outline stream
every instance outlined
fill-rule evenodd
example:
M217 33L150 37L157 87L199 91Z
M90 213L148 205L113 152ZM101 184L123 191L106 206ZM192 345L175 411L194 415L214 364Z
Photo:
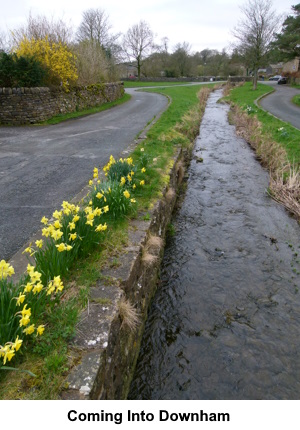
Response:
M228 124L228 105L216 102L222 95L221 90L216 90L209 98L194 150L193 158L189 168L186 192L172 222L176 233L168 238L157 292L150 309L137 366L128 399L182 400L195 399L300 399L300 357L299 353L300 325L300 233L299 226L286 210L267 195L268 172L261 167L253 151L244 140L236 136L234 126Z

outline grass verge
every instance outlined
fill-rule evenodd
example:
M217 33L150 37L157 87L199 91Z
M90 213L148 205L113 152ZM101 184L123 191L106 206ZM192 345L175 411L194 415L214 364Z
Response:
M76 323L81 312L87 305L89 298L89 289L102 277L101 270L109 265L117 266L119 253L127 243L128 225L129 219L125 217L121 220L111 220L105 239L86 258L78 260L64 278L65 287L60 299L55 305L45 311L42 316L46 329L44 335L17 354L12 364L18 369L12 370L0 370L0 399L57 399L64 384L65 378L69 371L80 359L80 352L72 350L68 345L76 330ZM146 139L136 147L135 151L131 154L135 165L144 166L135 175L138 181L145 181L144 187L140 187L134 195L138 203L139 211L144 211L150 208L161 195L162 188L168 183L169 178L167 174L173 156L179 145L189 151L193 146L193 142L198 133L200 121L205 108L206 101L213 84L207 86L177 87L166 89L159 91L172 99L169 108L149 131ZM33 373L35 377L30 376L26 371ZM109 284L110 279L102 279Z
M287 123L276 118L258 107L255 102L260 97L270 91L269 87L259 84L257 90L253 91L250 82L246 84L232 88L229 93L227 100L232 104L231 116L236 126L237 133L246 139L256 151L257 154L263 165L269 169L270 173L270 179L269 194L276 200L282 204L300 220L300 131Z
M292 98L292 102L296 105L300 107L300 95L297 95Z
M124 81L124 88L130 88L149 87L155 87L159 86L161 87L181 85L187 84L187 82L178 82L180 81L174 82L150 82L132 81Z

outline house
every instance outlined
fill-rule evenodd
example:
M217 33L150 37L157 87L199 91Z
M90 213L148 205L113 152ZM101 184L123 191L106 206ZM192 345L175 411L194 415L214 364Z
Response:
M282 73L283 63L281 62L277 64L270 64L266 69L267 76L268 75L280 75Z
M299 71L300 71L300 59L299 57L295 57L294 59L290 61L283 64L282 73L285 74L295 73Z

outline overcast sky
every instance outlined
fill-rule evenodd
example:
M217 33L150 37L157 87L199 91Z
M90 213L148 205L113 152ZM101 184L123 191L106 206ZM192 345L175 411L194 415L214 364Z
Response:
M33 16L40 14L49 17L62 18L76 29L80 23L83 11L90 8L99 8L105 10L109 17L113 33L126 32L133 24L137 24L141 20L147 21L156 37L158 44L164 36L169 38L169 52L177 43L188 42L191 46L193 52L200 51L206 48L220 50L229 46L232 39L231 31L243 15L239 7L246 2L242 0L141 0L57 0L13 0L11 4L8 0L1 0L0 31L7 31L26 23L26 19L31 11ZM278 14L290 14L292 5L298 4L298 0L273 0L273 5Z

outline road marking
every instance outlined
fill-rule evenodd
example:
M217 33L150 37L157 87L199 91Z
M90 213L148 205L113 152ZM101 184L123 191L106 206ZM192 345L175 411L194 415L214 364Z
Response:
M91 133L95 133L100 131L104 131L107 129L105 128L100 128L102 129L88 131L86 132L79 133L71 135L66 136L69 137L74 137L84 135Z

